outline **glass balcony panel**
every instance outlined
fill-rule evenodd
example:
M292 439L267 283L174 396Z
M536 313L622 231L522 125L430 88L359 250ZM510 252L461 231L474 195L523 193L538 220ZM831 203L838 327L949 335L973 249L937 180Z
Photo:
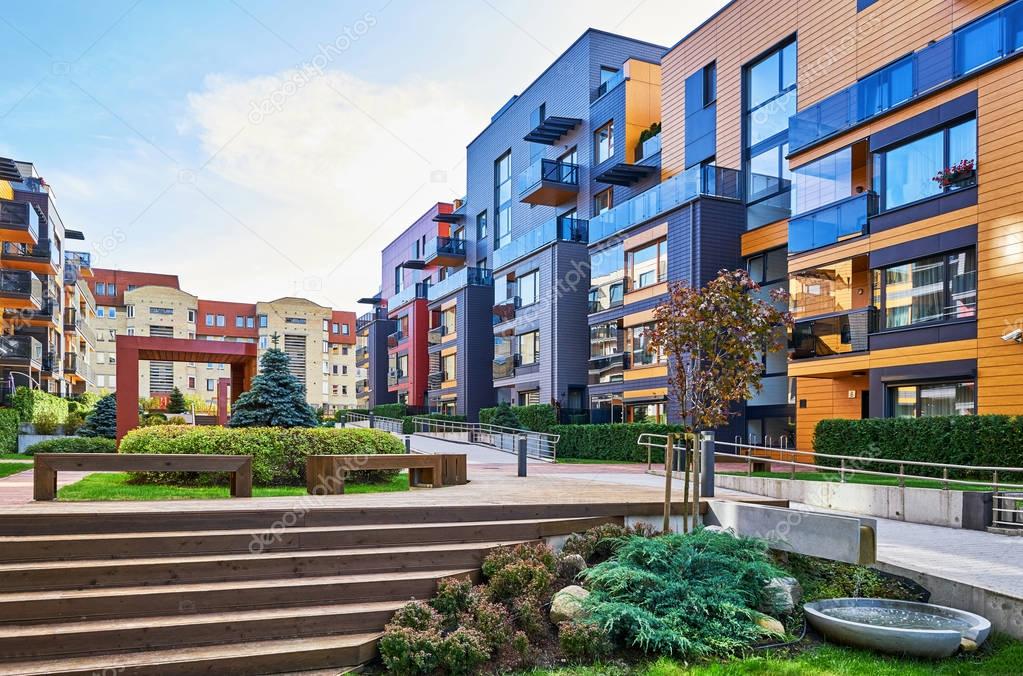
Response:
M869 350L868 335L876 329L877 312L873 307L838 315L796 322L793 327L790 349L792 359L797 360L859 352Z
M866 233L869 217L877 214L878 200L875 194L868 192L832 205L804 214L792 218L789 223L789 253L798 253L833 244L848 238Z

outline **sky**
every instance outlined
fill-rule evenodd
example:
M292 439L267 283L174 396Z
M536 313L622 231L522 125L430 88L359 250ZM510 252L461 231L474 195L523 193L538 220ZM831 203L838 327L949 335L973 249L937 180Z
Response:
M0 74L0 156L33 162L52 190L65 227L84 231L87 242L71 242L69 248L92 251L93 266L179 274L183 289L204 298L248 302L298 295L338 309L367 310L355 302L380 287L380 250L435 203L459 198L465 191L465 147L509 98L522 90L590 26L670 47L724 4L726 0L449 0L305 0L301 3L264 0L40 0L5 4L0 11L0 34L6 59Z

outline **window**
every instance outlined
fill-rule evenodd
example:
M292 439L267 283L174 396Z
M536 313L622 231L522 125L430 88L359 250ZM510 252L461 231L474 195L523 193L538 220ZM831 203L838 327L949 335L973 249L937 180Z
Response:
M703 106L707 107L716 101L716 62L713 62L703 68Z
M949 254L929 257L874 271L874 303L881 309L881 329L893 329L931 322L976 319L977 287L977 263L975 250L969 249Z
M116 284L112 283L108 283L107 288L107 295L110 296L115 296L116 294Z
M597 130L594 134L594 164L599 164L611 158L614 153L614 137L613 120L612 120Z
M244 317L239 315L236 315L235 320L235 327L238 328L244 328Z
M109 353L108 358L108 362L113 365L117 364L116 357L116 353Z
M790 41L748 67L745 74L744 159L747 172L747 228L752 229L785 218L791 213L789 191L791 179L785 157L788 153L788 120L795 113L797 94L796 63L797 53L795 41Z
M255 318L251 316L247 316L249 317L246 317L246 328L250 329L254 328L254 324Z
M494 175L495 179L495 201L496 238L495 249L506 245L511 242L512 224L512 188L511 165L511 150L495 161Z
M132 291L139 287L136 286L138 285L132 284L128 284L126 288L127 291Z
M630 290L641 289L665 281L667 277L667 253L666 240L663 239L636 250L628 252L628 264L631 286Z
M601 87L600 94L606 93L609 83L618 75L619 69L605 66L600 66L600 85Z
M348 390L347 385L341 385L341 389L342 395L346 395L348 394Z
M609 188L597 193L594 197L593 213L592 216L595 217L601 215L613 207L613 190Z
M531 390L518 392L517 403L518 406L533 406L539 404L539 390L535 389Z
M408 375L408 354L397 355L396 366L399 378L406 378Z
M269 349L269 337L264 335L263 336L259 336L258 345L260 349Z
M106 384L106 376L102 374L96 375L97 383L97 387L103 388ZM112 380L115 377L111 376Z
M135 316L134 305L126 305L126 315L128 318L132 318ZM150 308L150 312L153 313L154 308Z
M302 325L306 325L306 319L298 317L285 317L285 324Z
M485 257L483 257L478 260L477 268L478 267L482 269L488 269L488 259Z
M792 210L794 214L802 214L849 197L853 194L853 148L850 146L802 166L793 171L792 192Z
M976 414L976 385L974 381L963 381L909 385L900 385L888 388L888 417L920 417L970 415Z
M540 349L539 336L539 331L532 331L527 333L522 334L518 337L519 345L520 364L524 366L538 363Z
M451 381L456 379L456 353L453 353L442 356L441 360L442 378L445 381Z
M787 249L781 247L747 259L747 268L752 280L758 284L762 285L786 279L788 274L787 263Z
M487 237L487 212L485 210L476 215L476 231L477 241L484 241Z
M441 326L444 327L444 331L445 335L451 335L455 333L456 329L456 307L453 307L442 310L440 317Z
M106 291L105 292L106 284L103 282L97 282L95 287L96 289L96 295L105 295Z
M187 321L190 323L196 323L196 310L190 308L187 312Z
M188 376L187 379L187 387L188 389L192 389L194 390L196 386L196 377L194 376Z
M216 327L224 327L226 324L226 320L224 315L218 314L216 316Z
M340 330L340 326L338 322L333 322L331 325L331 332L334 334L338 334Z
M173 308L159 307L150 307L148 312L152 315L163 315L168 316L174 314ZM126 307L128 317L134 317L134 305L130 305Z
M97 306L96 311L96 316L99 317L104 317L105 315L105 307L103 306Z
M205 318L205 326L215 326L215 318L213 314L206 313Z
M633 367L656 364L664 361L663 355L651 345L650 332L655 328L652 323L627 328L627 351L631 353L631 362Z
M131 336L137 335L135 333L135 328L133 327L127 327L126 331L126 335Z
M206 390L211 392L216 390L216 379L206 379Z
M96 358L97 364L105 364L106 362L106 353L101 352L97 352L96 354Z
M539 271L533 271L519 277L517 283L521 307L532 305L539 301L540 292L539 289Z
M346 336L351 334L350 333L350 326L347 324L341 324L340 329L341 327L341 334Z
M975 170L977 155L977 133L976 120L972 119L951 127L937 131L881 153L875 156L875 183L882 197L881 209L891 209L957 189L975 184ZM962 164L970 168L961 174L949 175L949 181L938 180L939 173Z
M107 316L110 318L115 318L116 316L116 308L110 305L107 309Z
M268 318L266 314L262 314L258 316L259 324L259 328L268 328Z

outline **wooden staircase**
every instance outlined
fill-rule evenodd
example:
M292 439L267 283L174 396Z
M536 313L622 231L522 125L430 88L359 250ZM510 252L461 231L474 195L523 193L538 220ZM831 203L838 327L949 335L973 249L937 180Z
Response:
M373 659L378 637L393 612L410 599L430 598L442 578L478 579L482 558L496 547L566 534L620 519L613 509L600 514L578 507L559 511L550 506L508 507L496 506L367 510L313 509L300 513L281 510L161 511L108 514L0 515L0 674L79 675L274 674L351 667Z

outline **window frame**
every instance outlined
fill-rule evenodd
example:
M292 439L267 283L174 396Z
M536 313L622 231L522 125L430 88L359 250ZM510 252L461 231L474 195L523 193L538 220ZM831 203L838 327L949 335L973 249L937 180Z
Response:
M520 300L520 308L528 307L539 303L541 298L539 269L534 269L521 275L517 275L515 280L516 288L516 292ZM528 278L535 279L535 283L531 286L534 290L534 296L532 301L527 303L522 293L525 286L522 282Z
M613 118L593 131L593 165L599 165L614 158L615 154L614 123ZM601 158L600 148L602 143L599 136L607 130L607 142L608 152L606 157Z
M882 333L910 330L944 324L959 322L977 322L977 290L978 264L976 246L970 246L907 260L871 270L872 301L877 309L877 332ZM887 288L886 271L898 267L910 265L918 262L937 257L942 257L942 314L940 318L927 321L913 322L900 326L887 327ZM949 311L952 306L951 269L950 259L956 255L973 253L974 271L974 285L973 292L975 296L972 317L956 317Z
M668 269L667 237L662 237L625 252L626 258L626 279L628 283L628 292L645 289L667 281ZM652 248L656 248L654 260L656 260L656 278L653 282L639 286L635 277L635 255L639 252L645 251Z
M894 418L894 407L893 396L898 389L910 387L915 388L914 419L934 416L921 416L921 388L944 386L956 386L969 384L973 385L973 412L969 414L958 414L956 415L978 415L978 395L977 378L963 377L955 379L944 378L928 380L920 380L891 383L886 384L884 394L884 418Z
M517 348L517 353L519 356L519 366L532 366L540 363L540 333L538 329L523 333L516 336ZM522 346L531 343L533 357L531 361L526 361L524 357L525 352Z

